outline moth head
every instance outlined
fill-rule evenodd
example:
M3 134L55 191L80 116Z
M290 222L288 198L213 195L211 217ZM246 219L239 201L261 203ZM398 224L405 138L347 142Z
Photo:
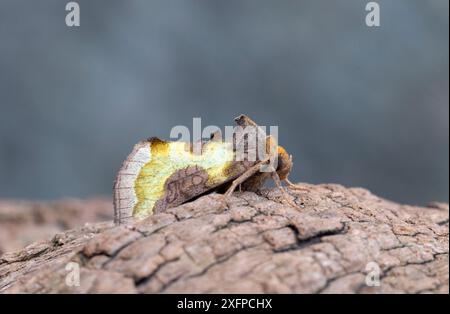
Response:
M276 171L281 181L282 180L286 180L292 168L293 163L292 162L292 156L281 146L279 146L277 142L273 136L266 136L266 153L273 156L272 154L276 152L277 156L277 164Z
M287 152L282 146L278 146L277 148L278 158L278 163L276 171L281 180L286 180L292 168L293 163L292 162L292 156L289 154Z

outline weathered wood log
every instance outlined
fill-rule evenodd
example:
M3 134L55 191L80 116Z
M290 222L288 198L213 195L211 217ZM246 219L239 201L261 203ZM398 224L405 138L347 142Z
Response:
M73 199L64 199L56 201L45 202L5 200L0 202L0 256L6 252L20 249L39 240L48 239L56 233L81 226L87 222L91 223L112 220L113 214L113 208L110 199L104 198L92 198L87 200Z
M337 185L304 185L310 192L290 193L302 209L295 209L281 202L282 194L276 189L266 189L257 194L248 192L236 193L229 198L216 194L211 194L128 226L115 226L111 223L94 224L55 235L51 241L38 242L14 253L7 253L0 257L0 291L4 293L28 292L33 293L137 293L213 293L392 293L449 292L449 210L447 204L434 203L427 207L401 205L382 199L361 188L347 188ZM74 268L65 268L71 261L80 267L80 286L74 286L67 276L73 275Z

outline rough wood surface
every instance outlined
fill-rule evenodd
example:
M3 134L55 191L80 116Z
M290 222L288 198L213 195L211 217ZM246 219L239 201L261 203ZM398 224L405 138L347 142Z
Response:
M174 293L248 293L392 293L449 292L449 212L447 204L433 203L428 208L400 205L380 198L363 189L357 188L348 189L338 185L308 185L310 192L298 194L290 192L302 209L294 209L280 202L281 194L277 189L267 189L257 194L248 192L237 193L228 198L215 194L205 196L195 201L169 210L129 226L115 226L111 223L94 224L55 235L52 240L35 243L23 249L0 257L0 291L4 293L26 292L83 293L155 292ZM71 287L66 284L66 264L70 261L80 263L80 287ZM380 287L370 287L366 285L367 264L375 261L380 268Z
M91 223L111 220L113 216L113 208L110 199L104 198L94 198L86 200L72 199L65 199L49 202L38 202L24 201L4 200L0 201L0 256L6 252L20 249L36 241L48 239L56 233L81 226L87 222Z

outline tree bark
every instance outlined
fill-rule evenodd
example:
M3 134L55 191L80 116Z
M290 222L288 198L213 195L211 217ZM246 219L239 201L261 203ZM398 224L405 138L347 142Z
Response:
M114 226L111 222L94 224L57 234L51 240L34 243L19 251L3 254L0 258L0 292L8 293L250 293L449 293L449 210L447 204L434 203L426 207L401 205L382 199L361 188L345 188L339 185L304 185L310 192L288 191L300 208L294 208L283 202L283 196L278 189L265 189L257 194L248 192L236 193L228 198L218 194L211 194L127 226ZM77 286L67 278L73 275L74 268L66 265L79 265L81 285Z

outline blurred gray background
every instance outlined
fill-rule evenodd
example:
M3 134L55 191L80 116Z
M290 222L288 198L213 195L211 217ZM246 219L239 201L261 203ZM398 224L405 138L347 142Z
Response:
M229 125L237 114L246 113L263 125L278 125L280 142L294 155L293 180L314 183L330 182L365 187L386 198L413 204L425 204L431 200L448 201L449 177L449 24L447 0L412 0L378 1L381 8L381 27L375 29L365 26L365 0L307 0L301 1L231 0L139 0L80 0L81 25L78 29L65 26L65 0L0 0L0 198L51 199L71 196L110 195L116 171L135 143L150 136L167 138L173 125L192 125L192 117L201 117L204 125Z

